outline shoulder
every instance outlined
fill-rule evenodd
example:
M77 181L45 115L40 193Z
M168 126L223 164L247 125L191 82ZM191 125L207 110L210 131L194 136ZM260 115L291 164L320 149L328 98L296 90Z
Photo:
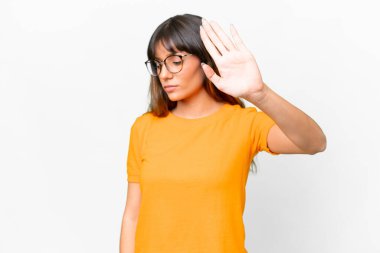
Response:
M272 124L272 119L265 113L256 107L247 107L243 108L238 105L237 105L232 109L234 110L233 115L235 122L239 122L241 124L253 127L254 128L258 126L259 125Z
M256 107L244 107L244 108L237 104L231 106L231 109L234 115L240 117L247 119L255 117L257 113L260 113Z
M243 113L248 114L255 114L259 112L257 108L255 107L247 107L245 108L241 108L243 112Z
M141 114L136 117L133 123L132 128L137 129L139 130L137 131L144 131L156 117L150 112L146 112Z

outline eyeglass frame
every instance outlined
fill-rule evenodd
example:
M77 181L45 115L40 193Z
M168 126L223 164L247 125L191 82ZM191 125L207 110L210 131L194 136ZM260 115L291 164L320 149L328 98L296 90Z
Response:
M169 72L173 74L178 73L183 69L183 59L181 58L192 55L194 54L177 55L179 54L170 54L172 55L168 55L165 59L161 61L156 59L150 60L148 60L144 62L150 75L155 76L159 76L160 72L161 74L161 70L160 71L157 75L153 75L149 70L148 66L148 62L154 61L159 63L160 67L160 69L162 69L163 64L164 64L166 68ZM166 64L166 60L170 57L172 57L173 56L179 56L181 60L181 69L179 71L175 72L170 71L167 66Z

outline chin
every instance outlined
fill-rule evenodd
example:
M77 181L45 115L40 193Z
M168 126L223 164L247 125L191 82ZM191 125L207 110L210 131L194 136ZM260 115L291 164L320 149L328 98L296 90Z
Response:
M182 97L176 94L167 94L169 99L170 100L174 102L174 101L178 101L184 99Z
M197 92L197 91L190 93L189 92L183 93L177 91L175 92L167 93L168 98L172 101L178 101L187 99L191 97L196 96Z
M171 101L177 101L185 99L190 97L189 95L185 96L187 95L182 93L176 92L170 92L172 93L167 93L168 97Z

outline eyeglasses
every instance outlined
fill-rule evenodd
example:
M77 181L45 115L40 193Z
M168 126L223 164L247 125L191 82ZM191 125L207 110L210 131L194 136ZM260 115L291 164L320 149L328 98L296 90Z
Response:
M191 54L188 54L184 55L170 55L163 60L164 61L154 60L147 60L145 63L149 73L153 76L157 76L159 75L161 71L162 65L164 63L167 70L172 73L177 73L181 71L183 66L183 59L181 58L188 56L193 55Z

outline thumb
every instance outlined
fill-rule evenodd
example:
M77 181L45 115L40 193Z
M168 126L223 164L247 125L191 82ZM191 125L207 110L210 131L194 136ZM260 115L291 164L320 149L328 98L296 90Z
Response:
M216 85L219 83L220 78L210 66L202 62L201 65L204 72L206 76L210 81Z

